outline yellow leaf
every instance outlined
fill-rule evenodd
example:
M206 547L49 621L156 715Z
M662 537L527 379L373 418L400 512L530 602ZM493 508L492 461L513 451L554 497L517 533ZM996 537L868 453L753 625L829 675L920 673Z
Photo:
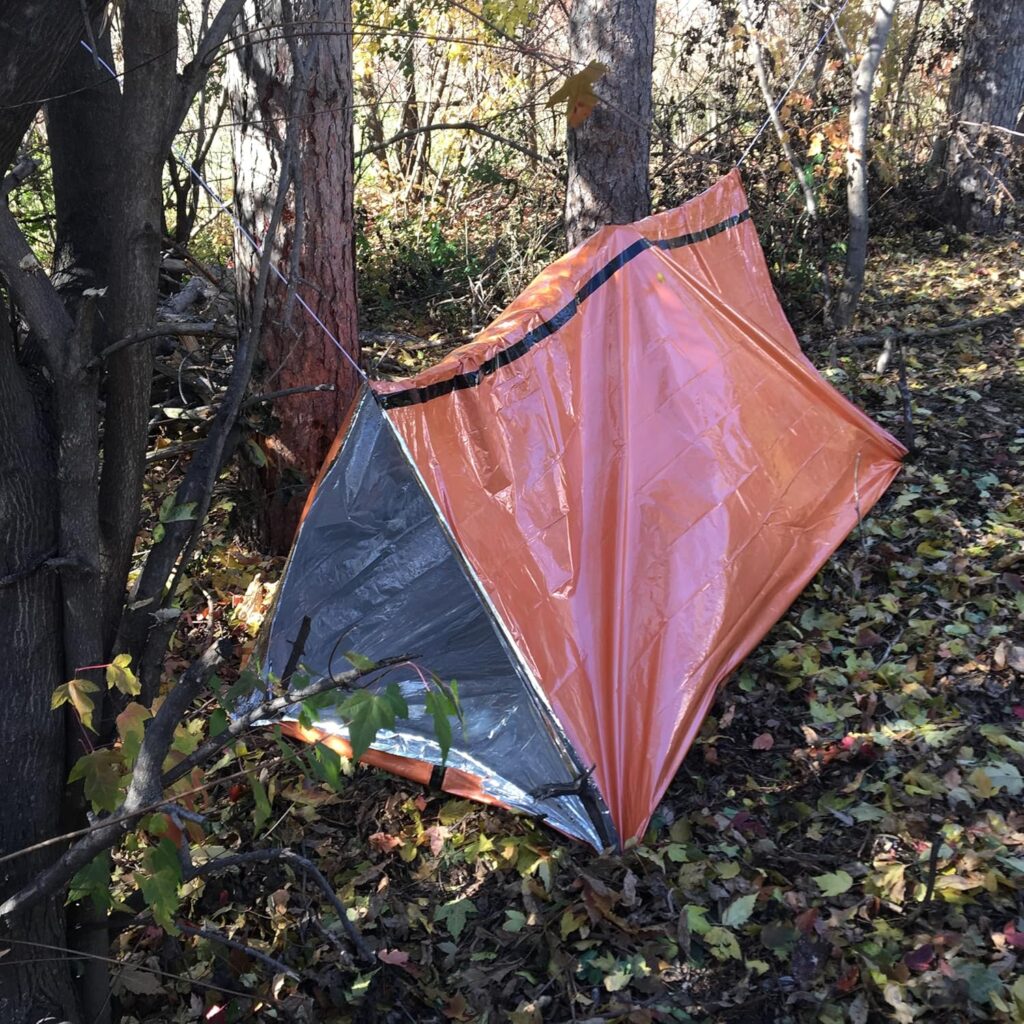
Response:
M96 731L92 722L92 716L95 709L94 701L89 697L88 693L97 691L99 687L87 679L75 678L57 688L54 692L51 699L51 710L70 702L78 714L84 726L92 731Z
M569 125L574 128L579 127L591 113L598 102L598 98L592 88L608 71L608 66L593 60L584 70L568 77L559 89L547 100L547 107L553 107L565 101Z
M135 696L140 694L141 687L138 679L129 667L132 659L131 655L123 653L116 656L106 669L106 680L109 688L115 688L126 695Z

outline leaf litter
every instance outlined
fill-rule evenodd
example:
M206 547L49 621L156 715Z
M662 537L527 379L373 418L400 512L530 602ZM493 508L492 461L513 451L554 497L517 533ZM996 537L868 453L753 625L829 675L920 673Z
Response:
M865 1024L870 1021L1024 1022L1024 774L1024 331L1010 320L905 347L918 450L878 505L726 686L642 841L620 855L596 855L533 822L348 764L316 777L268 730L236 746L216 768L232 780L201 797L207 839L193 850L196 860L268 845L284 845L316 861L378 958L372 967L355 966L332 908L282 865L189 882L182 914L285 963L304 979L272 978L252 957L148 921L120 933L118 998L128 1021L250 1020L432 1022L773 1022ZM970 242L957 254L883 249L877 260L887 299L868 294L861 329L919 325L993 312L1020 301L1018 242ZM255 631L278 563L227 553L227 543L208 562L205 583L240 636ZM874 351L846 354L837 386L896 434L903 416L896 370L873 372ZM118 851L114 890L140 857L174 859L167 838L145 849ZM100 793L121 781L100 773L89 783ZM168 894L156 891L152 908L158 920ZM125 719L125 742L141 723Z

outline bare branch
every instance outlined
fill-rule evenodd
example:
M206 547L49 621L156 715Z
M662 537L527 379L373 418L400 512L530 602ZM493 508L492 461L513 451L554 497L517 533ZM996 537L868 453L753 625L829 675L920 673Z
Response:
M91 832L35 878L33 882L0 904L0 919L10 916L63 889L78 870L86 865L99 853L113 846L123 834L139 820L151 804L162 802L163 785L160 772L173 738L174 729L203 683L223 658L222 641L210 647L199 660L189 667L146 728L131 782L123 805L112 820Z
M175 923L179 930L187 934L226 946L262 963L275 972L284 974L296 981L302 980L300 975L295 971L282 962L252 947L231 938L216 930L196 927L180 920Z
M282 861L304 872L317 884L331 903L351 943L356 950L360 960L365 964L373 963L375 957L348 916L347 910L340 900L329 882L313 862L289 849L273 849L269 850L255 850L215 859L194 867L192 877L198 877L256 863L271 863Z
M23 156L5 177L0 185L0 200L5 200L10 193L38 170L38 163L32 158L28 156Z
M364 148L355 154L356 158L384 150L394 144L416 135L424 133L445 130L463 130L472 131L513 149L534 160L558 166L558 162L527 147L513 140L498 134L472 121L438 123L405 130L380 143Z
M218 324L212 321L198 321L196 322L169 322L157 323L153 327L144 329L122 338L103 349L86 367L90 369L95 368L112 355L125 348L144 341L167 336L207 336L230 338L237 336L237 331L229 326Z
M218 13L197 46L195 57L183 69L179 76L179 94L172 109L167 130L167 149L171 148L171 141L184 121L196 94L204 82L221 46L244 5L244 0L224 0Z
M335 392L336 388L333 384L321 383L323 384L297 386L269 392L251 397L244 402L242 408L246 409L256 405L299 394L310 393Z

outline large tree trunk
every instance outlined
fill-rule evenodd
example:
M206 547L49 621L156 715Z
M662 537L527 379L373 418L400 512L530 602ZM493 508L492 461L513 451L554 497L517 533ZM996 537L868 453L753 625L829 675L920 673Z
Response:
M64 750L64 714L50 710L51 693L63 681L60 644L60 607L57 575L42 568L42 562L55 555L58 541L55 458L52 440L46 433L41 381L18 364L5 304L0 299L0 537L0 633L4 638L4 682L0 704L0 771L5 795L0 814L0 854L7 855L50 837L59 830L62 795L66 777ZM41 946L66 947L63 901L58 895L0 927L0 948L11 942L10 953L0 960L0 1019L7 1024L32 1024L49 1016L77 1019L68 962ZM0 864L0 894L7 895L20 889L53 859L42 853Z
M949 220L961 230L990 234L1007 226L1017 198L1009 177L1013 137L998 128L1015 130L1024 98L1024 5L1016 0L974 0L962 47L959 68L950 95L951 134L947 144L943 204Z
M303 127L298 173L298 202L285 218L287 229L278 262L303 299L351 355L358 360L353 223L351 0L322 0L304 14L296 9L294 19L310 21L312 9L329 32L312 32L305 47L315 47L302 113ZM287 288L275 278L268 291L257 383L262 392L319 384L333 384L334 393L302 393L275 402L274 412L279 425L266 444L267 465L260 478L257 503L264 538L274 551L285 552L291 544L305 498L358 386L358 378L351 364L307 311L287 299ZM232 71L236 208L242 223L258 242L264 235L281 163L294 59L299 50L276 32L260 28L282 24L281 0L257 0L245 6L246 33ZM244 321L251 303L258 258L249 243L235 235L240 310Z
M570 56L577 68L597 60L609 69L596 88L600 101L580 127L568 129L568 177L566 203L566 235L571 249L603 225L636 221L650 213L649 165L655 0L573 0L570 11Z
M876 72L891 29L896 0L879 0L867 46L855 73L851 98L849 143L847 155L847 190L849 230L845 271L835 317L837 326L841 329L850 326L857 308L864 281L869 231L868 176L868 153L871 99Z
M0 43L3 59L0 63L0 96L4 97L0 110L0 171L6 171L52 82L55 71L86 33L83 17L83 6L80 0L22 0L17 3L6 2L0 5ZM90 16L95 17L106 5L106 0L89 0L85 6Z
M63 294L78 294L86 288L103 288L108 286L115 210L110 184L118 179L120 96L119 84L80 46L73 50L53 88L57 97L46 105L46 118L52 170L55 211L55 249L52 281ZM109 30L98 41L101 57L113 67Z

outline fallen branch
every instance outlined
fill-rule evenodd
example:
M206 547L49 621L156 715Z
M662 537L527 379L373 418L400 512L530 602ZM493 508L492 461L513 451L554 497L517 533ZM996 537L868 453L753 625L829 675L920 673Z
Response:
M367 965L374 962L374 956L351 920L344 905L338 897L330 883L313 862L289 849L272 849L268 850L254 850L218 858L193 867L186 880L220 872L254 863L271 863L282 861L303 872L315 882L330 902L361 962Z
M284 974L296 981L300 981L301 977L297 972L280 961L252 947L231 938L218 931L211 929L200 928L179 920L175 923L179 930L184 933L226 946L262 963L277 973Z
M868 347L879 342L887 343L896 338L906 340L931 339L949 336L965 331L972 330L992 324L1004 319L1024 315L1024 304L1018 304L999 313L926 328L886 328L876 332L853 336L846 340L846 344L856 348Z

